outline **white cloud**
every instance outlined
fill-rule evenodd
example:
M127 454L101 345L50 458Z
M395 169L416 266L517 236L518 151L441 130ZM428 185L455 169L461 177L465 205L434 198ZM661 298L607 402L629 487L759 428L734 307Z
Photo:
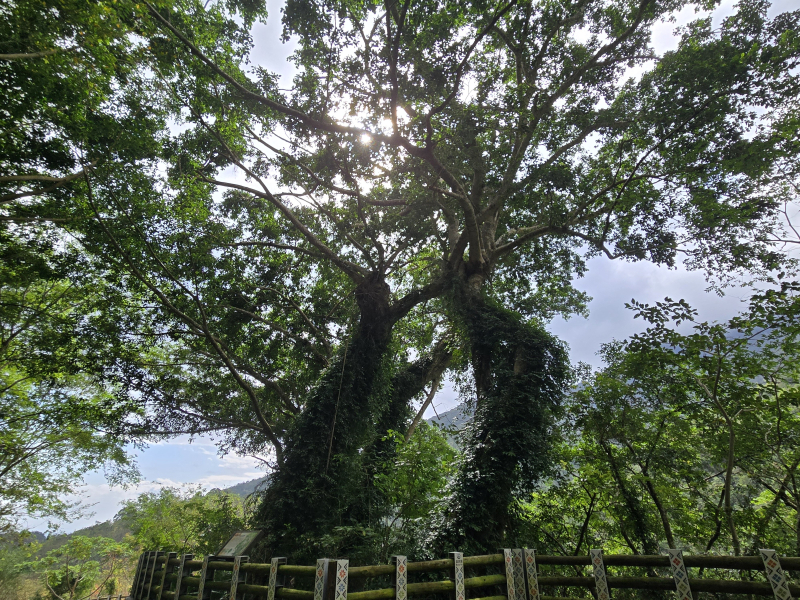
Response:
M262 463L256 458L231 454L218 456L216 444L207 438L199 437L190 442L188 436L182 436L173 440L160 441L152 444L137 456L142 478L140 483L127 489L112 487L106 482L102 473L98 472L87 473L79 494L65 498L71 502L80 502L86 509L86 516L69 523L64 523L59 527L64 531L69 532L113 518L123 501L135 498L140 494L157 490L163 487L182 487L199 485L207 489L228 487L263 476ZM25 524L30 530L45 530L49 524L46 519L29 519Z

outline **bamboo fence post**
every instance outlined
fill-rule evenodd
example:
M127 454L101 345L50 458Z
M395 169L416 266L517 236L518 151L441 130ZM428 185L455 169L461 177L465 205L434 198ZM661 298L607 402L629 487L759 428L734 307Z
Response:
M249 556L239 555L234 558L231 580L231 585L229 593L229 600L243 600L244 593L239 591L239 584L247 582L247 573L241 571L241 564L249 562Z
M160 572L163 566L157 559L166 554L162 551L154 552L154 555L151 560L152 562L152 566L143 591L144 593L144 600L150 600L153 595L153 581L160 581L160 577L156 580L156 574Z
M464 564L463 553L459 552L451 552L450 555L453 562L453 576L455 600L466 600L466 591L464 571Z
M539 600L539 591L535 550L526 548L523 550L525 565L525 574L527 585L527 600Z
M676 600L693 600L693 597L687 571L683 559L682 551L674 549L668 549L668 555L670 559L670 564L676 588Z
M215 587L208 584L213 582L218 567L217 564L210 564L220 562L229 563L232 571L234 557L226 557L207 555L203 561L197 595L197 600L211 600L211 590ZM225 587L228 588L227 584Z
M184 578L190 574L191 570L186 564L194 558L193 554L183 554L180 562L176 576L176 581L175 585L174 598L179 598L185 590L186 585L184 582Z
M776 600L793 600L790 592L786 578L775 550L767 549L760 549L760 553L767 575L767 579L771 586Z
M279 576L279 567L286 564L287 560L285 557L274 557L271 559L268 584L269 592L268 590L267 600L275 600L276 590L283 587L283 582L286 576Z
M514 581L514 585L516 596L516 600L526 600L525 581L525 575L522 549L511 549Z
M139 557L131 586L130 594L132 599L136 600L136 591L138 583L139 578L141 574L141 569L145 553L146 552L142 552Z
M504 565L504 571L506 579L506 593L508 600L516 600L517 596L515 586L515 579L513 571L513 564L512 549L502 549Z
M407 600L407 585L408 581L407 566L407 557L402 555L396 555L391 557L391 563L394 567L394 572L392 578L392 585L395 591L394 600Z
M142 600L143 596L142 596L144 584L149 566L150 562L150 558L153 553L152 551L144 552L139 576L137 579L136 586L134 593L135 600Z
M334 594L334 600L347 600L348 584L349 559L338 559L336 562L336 568Z
M166 560L163 566L162 572L157 595L155 600L162 600L162 597L165 590L166 579L167 573L171 574L175 567L174 568L174 564L171 571L169 563L171 559L177 558L177 552L171 552L166 555Z
M142 569L139 576L134 594L135 600L144 600L144 588L151 562L151 559L155 553L151 551L146 552L142 562Z
M324 558L319 558L317 562L314 587L314 600L330 600L328 588L329 588L329 583L330 559Z

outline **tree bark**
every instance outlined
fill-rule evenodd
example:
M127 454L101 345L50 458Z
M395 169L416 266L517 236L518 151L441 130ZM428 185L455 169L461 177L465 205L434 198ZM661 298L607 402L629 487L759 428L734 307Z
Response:
M362 512L352 506L363 499L362 450L383 432L378 431L378 424L388 406L391 392L391 375L388 357L393 323L388 285L378 276L372 276L357 287L355 295L360 314L359 323L307 399L303 410L296 418L287 434L283 465L274 475L262 499L258 516L264 527L270 532L272 549L297 559L310 559L317 554L314 548L302 545L302 540L318 539L336 526L347 524L350 514Z
M360 318L347 343L343 344L290 428L285 443L284 462L262 497L258 515L259 522L269 533L270 549L299 562L314 560L322 549L316 546L325 535L331 536L337 526L368 526L376 518L383 516L385 507L373 483L373 474L395 449L392 441L383 439L389 429L402 431L410 419L410 400L421 392L432 376L446 368L447 361L437 354L423 357L414 364L398 367L390 356L393 325L413 304L406 302L401 309L392 306L389 287L381 275L373 274L359 284L355 292Z
M676 549L676 547L667 511L661 502L653 484L646 472L647 471L643 471L647 478L645 482L646 488L658 511L662 522L668 546L671 549Z
M658 548L656 543L647 524L645 515L640 501L625 482L611 448L607 440L600 440L599 442L601 447L607 456L612 475L619 488L629 514L633 521L635 534L642 546L643 554L658 554Z

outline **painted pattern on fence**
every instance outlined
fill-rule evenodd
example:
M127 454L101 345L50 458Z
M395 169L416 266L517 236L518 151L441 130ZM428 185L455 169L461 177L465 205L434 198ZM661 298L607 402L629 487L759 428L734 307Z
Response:
M760 552L766 571L767 579L772 587L776 600L792 600L792 598L785 575L781 566L775 550L767 549L761 549Z
M528 586L528 596L529 600L538 600L539 596L539 591L537 571L535 555L535 550L526 548L524 550L525 564Z
M394 577L395 587L395 600L406 600L407 596L407 556L398 555L393 557L393 561L395 565L395 573Z
M688 574L684 563L682 551L674 549L669 549L668 554L670 558L670 564L676 587L676 600L693 600L692 594L688 578Z
M607 577L603 560L602 549L591 549L590 553L598 600L610 600L610 595L608 587Z

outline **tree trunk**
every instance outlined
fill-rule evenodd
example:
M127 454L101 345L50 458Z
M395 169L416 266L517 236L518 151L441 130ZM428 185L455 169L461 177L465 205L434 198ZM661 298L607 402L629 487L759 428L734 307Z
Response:
M800 454L789 468L774 498L768 507L763 517L758 524L754 538L751 545L749 555L757 552L762 546L762 539L771 521L776 516L780 502L786 500L785 495L794 474L800 464Z
M731 538L735 556L741 556L741 547L736 527L733 518L732 495L732 482L735 454L735 434L733 421L725 414L729 429L729 436L728 453L724 486L724 509L727 523Z
M612 450L607 440L599 440L600 445L607 456L612 475L619 489L629 516L632 521L635 536L642 545L643 554L653 555L658 553L658 546L647 523L646 515L640 499L626 483ZM626 526L621 522L622 527Z
M475 414L463 438L464 456L445 517L437 537L438 552L453 548L466 552L477 553L490 552L515 539L518 522L518 498L532 490L534 483L548 470L552 416L566 390L569 373L567 357L562 345L545 331L521 321L518 316L487 301L479 295L479 278L471 277L453 294L453 301L469 339L477 395Z
M312 543L337 526L352 524L352 516L364 514L356 505L364 500L364 457L361 451L383 433L379 426L387 409L392 406L391 365L389 353L393 319L391 312L389 287L381 277L374 276L358 286L356 293L360 319L355 331L343 346L310 395L287 435L283 467L275 473L262 499L258 516L262 525L269 533L271 550L298 560L315 558L317 551Z
M646 488L659 513L663 528L665 533L667 544L670 549L676 549L676 547L668 515L666 509L661 502L654 485L648 475L646 469L643 469L643 473L646 478Z

